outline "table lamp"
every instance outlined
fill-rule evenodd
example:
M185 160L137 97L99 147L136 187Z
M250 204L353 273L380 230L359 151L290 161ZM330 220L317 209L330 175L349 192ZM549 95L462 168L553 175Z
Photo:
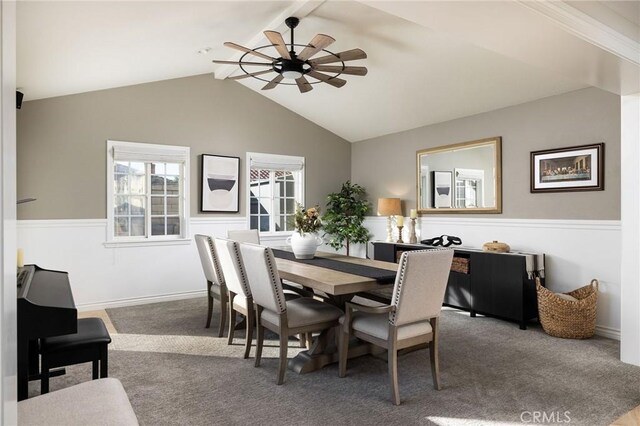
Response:
M402 214L400 198L378 198L378 207L377 212L378 216L387 216L387 238L386 242L393 242L392 233L392 216L396 216Z

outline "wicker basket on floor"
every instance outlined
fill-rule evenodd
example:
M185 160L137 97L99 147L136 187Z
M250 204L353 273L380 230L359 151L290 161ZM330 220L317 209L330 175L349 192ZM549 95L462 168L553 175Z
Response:
M545 332L552 336L564 338L579 339L591 338L594 334L596 318L596 309L599 280L593 279L590 284L575 290L566 294L578 300L570 300L564 299L541 285L540 280L536 278L539 318Z

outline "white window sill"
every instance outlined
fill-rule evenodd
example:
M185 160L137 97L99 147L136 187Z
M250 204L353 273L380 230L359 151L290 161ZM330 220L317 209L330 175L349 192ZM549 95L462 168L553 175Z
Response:
M191 244L192 239L188 238L182 238L178 239L158 240L149 240L127 241L108 241L103 243L105 248L117 248L136 247L159 246L186 245Z

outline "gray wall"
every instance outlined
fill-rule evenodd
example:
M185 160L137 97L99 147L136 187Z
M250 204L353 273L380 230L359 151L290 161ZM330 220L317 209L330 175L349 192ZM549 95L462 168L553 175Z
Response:
M205 153L241 157L241 183L244 179L245 155L247 151L306 156L306 204L326 205L326 194L339 190L341 183L350 178L350 144L343 139L269 100L234 82L216 80L210 74L55 98L26 102L18 113L18 198L35 197L38 201L18 206L18 219L74 219L106 217L106 139L187 146L191 146L191 216L199 215L200 154ZM240 195L240 216L245 214L245 189L242 183Z
M502 169L503 213L497 217L543 219L589 219L620 220L620 97L593 87L498 110L355 143L352 148L352 181L365 186L372 201L380 197L401 197L405 214L416 205L416 150L497 136L502 136ZM596 143L605 142L605 191L553 193L530 193L530 151Z

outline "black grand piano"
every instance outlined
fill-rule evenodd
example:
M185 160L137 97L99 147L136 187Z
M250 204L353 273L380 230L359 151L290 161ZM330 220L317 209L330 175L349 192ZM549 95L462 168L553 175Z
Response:
M49 270L41 268L36 265L26 265L18 270L17 312L18 376L18 401L28 398L28 384L30 375L37 376L39 372L38 351L38 339L66 334L72 334L77 332L77 311L74 301L67 272Z

